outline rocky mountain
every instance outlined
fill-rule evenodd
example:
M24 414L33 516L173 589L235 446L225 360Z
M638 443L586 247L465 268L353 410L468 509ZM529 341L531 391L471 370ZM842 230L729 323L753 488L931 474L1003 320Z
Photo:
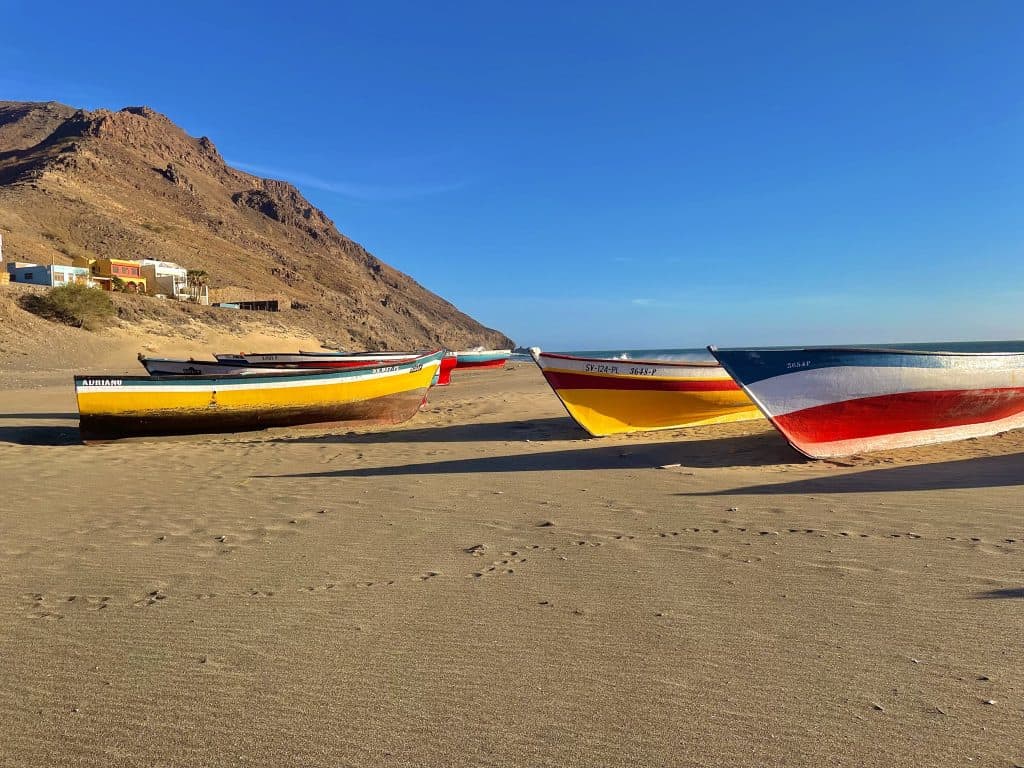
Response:
M234 287L257 296L282 296L292 308L278 318L349 348L402 348L426 346L513 346L510 338L483 326L339 232L331 220L286 182L259 178L228 166L209 137L191 137L166 117L146 107L85 111L54 103L0 102L0 228L7 260L68 264L74 256L164 259L208 273L211 286Z

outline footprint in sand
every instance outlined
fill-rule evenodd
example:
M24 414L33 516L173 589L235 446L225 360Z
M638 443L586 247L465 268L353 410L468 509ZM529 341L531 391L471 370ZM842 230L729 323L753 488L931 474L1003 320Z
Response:
M28 614L28 617L32 619L51 620L62 620L64 616L55 612L45 611L39 611Z
M498 575L511 575L515 573L515 566L527 563L528 558L521 556L521 551L516 549L501 553L503 557L493 561L488 567L474 572L469 575L473 578L478 579L491 574ZM540 545L530 545L530 549L538 549Z
M790 527L778 531L753 527L732 527L730 531L762 537L777 536L782 531L791 535L811 535L821 538L835 537L868 539L873 537L870 533L846 530L830 532L822 529ZM722 532L720 528L703 528L694 527L682 529L684 531L662 531L657 534L661 539L676 537L689 533L696 534L718 534ZM893 532L883 535L887 538L894 539L917 540L926 538L921 534L910 532ZM946 540L955 541L956 537L946 536Z
M332 590L338 587L338 584L334 582L327 582L319 585L308 585L300 588L300 591L310 593L318 591L327 591ZM274 592L267 592L260 595L261 596L272 596ZM364 586L371 583L363 582L356 586ZM389 584L394 582L388 582Z
M65 611L72 610L80 610L97 611L106 609L110 605L111 597L106 595L77 595L49 596L44 593L33 592L20 595L20 602L30 611L29 615L34 618L63 618L63 615L56 610L58 605Z
M169 596L160 589L156 589L151 591L145 596L133 602L133 607L146 607L154 605L166 600Z

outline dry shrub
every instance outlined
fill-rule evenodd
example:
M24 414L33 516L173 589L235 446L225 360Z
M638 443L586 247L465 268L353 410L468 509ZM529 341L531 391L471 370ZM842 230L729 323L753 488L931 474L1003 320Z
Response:
M105 321L114 315L114 307L109 296L102 290L81 285L74 284L52 288L44 294L29 294L22 299L22 305L27 311L49 320L88 330L97 330L105 326Z

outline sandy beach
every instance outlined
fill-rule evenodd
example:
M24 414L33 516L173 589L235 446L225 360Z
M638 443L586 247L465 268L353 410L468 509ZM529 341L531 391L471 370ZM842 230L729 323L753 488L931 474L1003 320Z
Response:
M308 429L80 445L69 370L0 378L0 716L1 766L975 766L1024 766L1024 432L833 462L804 461L765 421L592 440L573 424L532 364L512 364L509 370L458 375L411 423L384 430L326 434Z

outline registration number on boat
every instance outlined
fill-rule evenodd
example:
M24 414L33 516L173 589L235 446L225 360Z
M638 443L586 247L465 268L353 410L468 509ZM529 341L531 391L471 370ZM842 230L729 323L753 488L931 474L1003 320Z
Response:
M585 372L610 373L619 373L619 367L615 365L602 364L586 363L584 367Z
M811 365L811 361L807 360L808 361L801 361L787 362L786 367L788 369L796 369L809 367Z
M630 375L641 376L653 376L656 372L656 368L650 367L631 367L628 372Z

